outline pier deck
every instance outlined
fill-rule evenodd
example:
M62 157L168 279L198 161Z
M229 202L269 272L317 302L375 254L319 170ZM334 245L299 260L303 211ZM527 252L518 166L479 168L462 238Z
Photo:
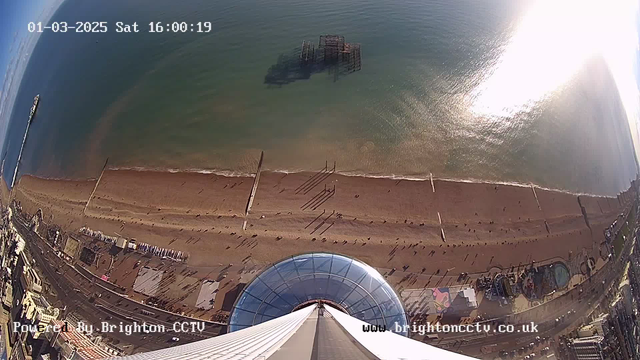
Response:
M302 43L299 57L301 66L307 66L316 65L322 67L330 66L334 67L337 66L341 70L348 72L353 72L361 70L362 66L361 61L361 49L360 44L345 42L344 36L338 35L320 35L317 50L312 42L304 40Z
M360 44L350 43L345 42L344 36L338 35L321 35L319 41L318 50L323 56L322 62L326 65L335 65L342 66L348 72L352 72L361 70L361 57Z

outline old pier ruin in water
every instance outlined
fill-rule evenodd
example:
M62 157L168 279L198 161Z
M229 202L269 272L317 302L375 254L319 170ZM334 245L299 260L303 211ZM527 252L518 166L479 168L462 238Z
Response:
M312 74L327 71L334 77L334 82L341 76L361 70L362 66L361 57L361 49L360 44L350 43L345 42L345 37L340 35L321 35L317 47L313 42L307 41L303 41L301 47L293 51L292 54L281 54L276 64L270 67L264 81L268 85L284 85L298 80L309 79Z

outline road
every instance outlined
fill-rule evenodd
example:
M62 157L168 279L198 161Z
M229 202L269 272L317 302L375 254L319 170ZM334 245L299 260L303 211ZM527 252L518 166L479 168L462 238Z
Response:
M161 334L152 334L136 333L129 335L117 331L102 335L119 341L117 346L129 353L154 350L168 347L174 345L200 340L218 335L224 331L224 326L210 322L206 322L205 330L201 333L176 333L172 330L175 322L192 322L194 319L167 312L129 299L101 285L98 281L88 278L79 272L75 267L56 255L55 250L43 239L29 229L27 222L15 215L13 223L20 234L25 240L27 248L35 261L35 265L41 272L66 306L67 310L79 314L82 319L96 328L104 321L116 325L130 325L134 321L140 324L144 322L150 324L164 325L168 332ZM180 342L171 342L172 337L179 337ZM142 310L149 311L143 315Z
M625 243L620 256L610 261L600 270L584 283L574 288L558 298L543 305L550 308L547 316L537 321L538 327L538 332L529 334L520 332L495 334L490 332L488 336L482 335L476 337L470 341L460 341L466 336L447 337L442 342L433 345L447 348L468 355L489 358L495 358L500 350L512 351L533 342L536 336L552 338L562 333L578 328L583 322L605 298L609 294L615 293L613 286L617 286L620 280L625 266L629 260L631 250L635 241L631 236ZM557 325L554 320L563 315L567 316L568 310L574 310L576 313ZM492 353L487 355L482 353L482 346L497 344ZM634 226L633 235L638 230ZM523 356L536 350L521 354ZM521 324L515 324L517 330ZM466 340L471 338L467 335Z

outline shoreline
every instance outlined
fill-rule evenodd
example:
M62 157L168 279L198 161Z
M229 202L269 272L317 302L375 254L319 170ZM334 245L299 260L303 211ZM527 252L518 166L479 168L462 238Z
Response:
M454 279L459 273L483 274L525 266L548 259L563 259L573 275L580 273L581 264L589 257L600 259L603 253L604 229L608 228L633 197L629 190L618 197L586 196L536 188L501 184L452 181L433 179L435 193L429 180L414 181L398 179L348 176L328 171L291 173L262 171L251 210L246 215L246 206L255 180L254 176L225 176L211 173L120 170L105 170L98 187L97 180L53 180L24 175L17 184L13 195L25 211L31 214L42 208L45 223L58 225L63 232L76 233L82 227L185 253L189 255L186 263L166 264L168 268L192 269L199 275L176 273L177 280L166 285L166 296L185 306L192 306L198 293L190 293L187 298L173 284L188 280L191 285L218 277L209 270L215 265L235 264L236 268L259 268L293 255L314 251L336 253L352 257L379 269L388 269L390 283L397 291L409 286L419 288L437 285L435 277L446 275ZM115 256L116 271L110 277L126 288L134 285L136 256L121 254ZM234 272L223 291L232 291L234 284L249 282L252 274ZM90 270L97 276L107 274L109 261L102 261ZM418 284L407 284L405 278L411 274L421 275ZM81 243L74 247L92 246L93 242L80 235ZM215 310L221 309L223 299L216 300Z
M470 257L467 272L480 271L496 265L506 267L529 261L585 251L595 254L604 238L603 231L613 222L630 198L624 193L617 197L590 196L523 186L435 179L431 181L351 176L328 172L310 172L290 173L262 171L252 207L247 215L246 208L255 176L227 176L210 173L166 172L106 169L99 186L95 187L97 180L53 180L24 175L16 185L15 197L31 214L41 207L48 221L53 221L65 230L74 232L83 226L109 234L138 239L146 243L189 253L191 265L206 264L211 256L231 262L241 260L251 253L253 262L270 263L285 255L311 250L344 251L376 267L416 266L438 253L442 264L459 262L472 248L481 247L475 255L487 254L492 258L476 262ZM411 256L406 257L389 250L399 247ZM534 243L549 241L549 247L537 248ZM516 246L519 253L515 256L508 255Z
M529 188L534 187L537 189L568 194L578 196L602 197L611 198L616 197L612 195L595 194L584 192L579 192L563 189L543 186L533 183L524 183L512 181L498 181L473 178L459 178L432 176L404 175L388 174L384 175L336 170L334 174L343 176L370 179L382 179L412 181L441 181L461 183L497 185ZM257 174L230 170L207 169L193 168L182 169L170 168L159 168L135 166L136 167L109 167L104 171L127 171L176 174L182 173L187 174L195 174L216 175L233 178L240 178L247 177L254 178ZM69 181L94 181L98 179L97 177L84 178L64 177L51 177L28 174L22 174L21 176L26 176L46 180ZM264 169L261 172L267 172L291 175L318 172L322 170L304 170ZM628 188L618 192L617 195L625 192Z
M429 180L409 180L332 174L300 191L294 191L318 174L313 172L290 173L263 171L251 211L246 215L246 206L255 176L226 176L210 173L166 172L110 169L106 172L87 208L87 202L97 180L46 179L25 175L17 185L16 197L30 213L40 208L64 229L74 231L83 226L140 239L148 243L184 251L202 258L209 250L221 257L225 252L233 258L252 250L236 251L235 246L255 246L274 242L278 246L268 247L253 259L259 262L269 262L281 257L276 250L291 240L293 248L329 250L331 242L372 245L355 253L369 259L372 266L385 267L396 256L384 250L373 249L407 245L434 248L454 246L447 252L458 253L458 248L483 244L490 248L502 244L528 244L559 236L567 239L567 244L553 251L532 249L538 259L559 256L566 257L570 246L579 253L577 246L593 249L602 239L602 230L612 222L623 206L623 198L581 195L536 188L535 195L530 186L434 179L435 193ZM500 256L492 263L506 266L516 260ZM247 244L239 245L232 239L245 237ZM586 226L582 206L591 224L591 230ZM192 257L189 261L202 262L206 260ZM208 249L199 255L201 244ZM584 230L596 234L584 237ZM247 224L246 230L241 229L245 220ZM303 245L300 240L312 241Z

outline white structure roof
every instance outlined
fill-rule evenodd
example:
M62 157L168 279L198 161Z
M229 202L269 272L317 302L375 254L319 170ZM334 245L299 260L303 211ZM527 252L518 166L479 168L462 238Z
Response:
M160 350L123 357L118 359L130 360L209 359L239 360L244 359L266 359L270 356L285 342L290 338L314 310L316 306L310 306L284 316L243 330L230 333L220 336L183 345Z
M196 301L196 307L200 309L204 309L208 310L213 308L220 282L216 281L209 280L205 280L202 284L198 297Z
M118 358L122 360L216 359L233 360L247 359L272 360L292 359L305 360L325 358L359 360L393 359L414 360L465 360L473 358L428 345L388 331L382 332L363 332L363 326L369 324L327 305L323 309L314 304L283 316L240 330L216 337L170 348Z
M146 266L139 269L138 275L134 283L133 287L134 291L144 294L148 296L155 296L160 286L163 277L164 271L152 269Z
M372 353L379 359L389 360L393 359L420 360L437 360L441 359L452 360L468 360L473 358L435 347L388 331L382 332L365 332L361 329L368 324L358 319L354 318L327 305L326 309L336 320L355 340Z

